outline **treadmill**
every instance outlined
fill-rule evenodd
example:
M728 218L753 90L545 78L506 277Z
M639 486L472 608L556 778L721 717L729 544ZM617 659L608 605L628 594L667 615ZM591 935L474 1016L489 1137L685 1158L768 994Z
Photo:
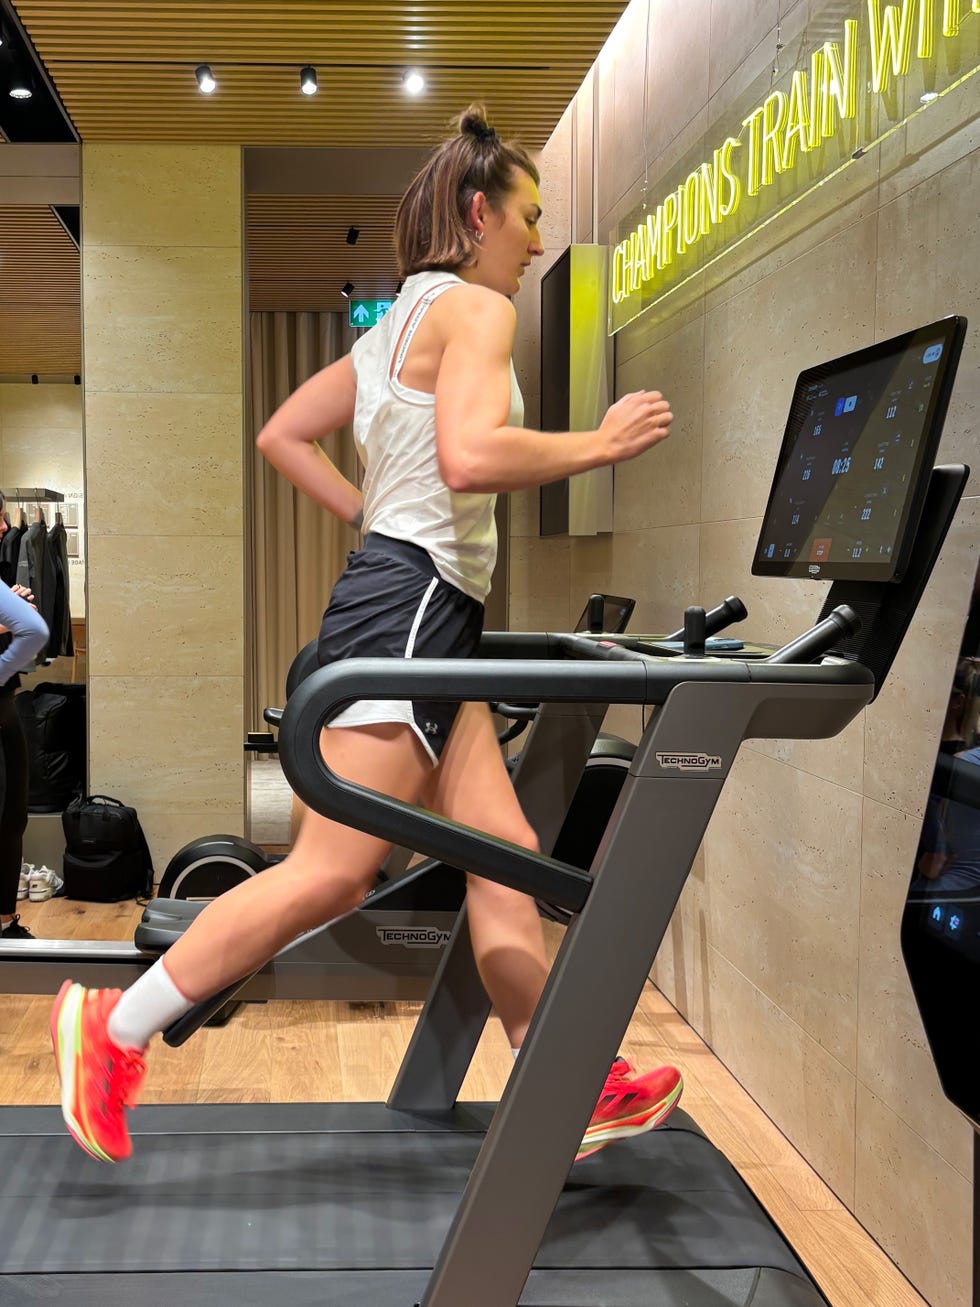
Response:
M294 694L281 717L280 751L287 777L300 798L323 813L523 890L574 914L529 1033L499 1105L458 1104L458 1091L487 1014L462 912L387 1104L146 1107L133 1116L136 1156L124 1166L100 1170L65 1136L57 1108L14 1108L0 1112L0 1301L18 1306L66 1293L84 1307L137 1300L142 1304L371 1304L375 1307L634 1307L650 1303L704 1307L813 1307L825 1300L734 1170L679 1109L663 1128L571 1166L586 1123L634 1009L739 745L746 738L826 738L839 732L872 700L894 658L962 494L966 468L931 469L935 442L924 442L899 464L891 484L908 487L892 544L891 579L837 580L813 629L760 662L698 656L693 638L678 657L648 653L631 640L548 634L513 635L507 657L459 661L354 660L315 672ZM354 785L327 770L317 746L321 726L349 702L382 693L389 698L514 699L542 703L526 751L544 786L578 776L608 702L643 704L657 709L645 730L591 874L463 828ZM951 366L963 333L938 323L892 351L883 390L903 364L943 342ZM939 381L926 405L938 427L950 385ZM179 1043L208 1012L204 1005L164 1037ZM779 470L793 465L798 424Z

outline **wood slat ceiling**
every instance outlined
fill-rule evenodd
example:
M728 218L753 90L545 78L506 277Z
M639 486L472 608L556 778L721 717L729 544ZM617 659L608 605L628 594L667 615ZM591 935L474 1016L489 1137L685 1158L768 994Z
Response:
M459 110L473 100L486 102L497 129L536 150L544 145L624 9L627 0L328 0L13 0L82 141L204 143L294 146L427 146L442 139ZM359 298L392 296L398 281L390 234L398 196L342 197L252 196L246 215L250 305L253 311L347 311L338 288L350 279ZM18 294L51 278L51 288L11 307L0 290L0 374L10 374L15 353L20 372L80 371L77 250L71 276L35 235L17 255L25 268L32 249L40 261L20 274ZM400 82L408 67L423 69L429 86L418 99L405 95ZM193 69L209 62L220 86L213 98L198 94ZM320 94L306 98L299 91L299 69L307 63L318 67ZM70 261L74 247L49 212L49 241ZM362 231L356 247L344 242L351 225ZM53 305L72 279L72 297Z
M398 196L253 196L248 200L247 229L249 308L253 311L347 311L347 304L339 289L348 280L355 284L354 298L393 298L397 285L397 268L391 239ZM360 233L356 245L346 244L347 231L353 225Z
M231 142L244 144L395 145L427 143L441 138L448 119L473 98L487 101L497 126L535 148L543 146L626 5L626 0L444 0L354 2L350 0L165 0L14 0L16 8L53 79L82 140ZM429 87L417 100L406 96L400 84L406 67L423 68ZM198 94L193 68L210 63L220 88L212 98ZM299 68L308 63L319 68L320 95L306 98L299 91Z
M81 372L80 289L80 256L77 248L49 207L0 207L0 377L46 373L77 374Z

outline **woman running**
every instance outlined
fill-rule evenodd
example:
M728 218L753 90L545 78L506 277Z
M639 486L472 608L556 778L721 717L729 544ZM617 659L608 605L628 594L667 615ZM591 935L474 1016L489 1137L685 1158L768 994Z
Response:
M319 635L320 664L351 657L470 657L477 649L496 553L495 496L633 458L668 436L673 414L659 392L632 393L610 407L598 430L557 435L528 431L511 359L516 321L512 300L532 259L541 255L539 173L522 147L500 140L480 107L472 107L410 185L396 213L395 244L404 285L390 312L346 356L311 378L282 405L258 436L258 448L274 467L321 506L367 534L333 591ZM65 982L53 1008L52 1031L66 1125L77 1142L98 1160L118 1161L132 1152L124 1111L137 1100L148 1042L198 1002L258 969L297 936L356 908L373 884L388 844L308 810L288 858L215 899L166 953L124 993ZM486 703L358 702L334 718L322 734L322 755L334 773L535 851L539 847L514 794ZM487 879L467 877L470 932L479 972L516 1056L545 984L548 968L539 916L532 899ZM616 1059L579 1152L581 1158L614 1140L659 1125L681 1096L681 1075L669 1066L636 1078L626 1061ZM364 471L363 494L325 458L315 441L351 422Z

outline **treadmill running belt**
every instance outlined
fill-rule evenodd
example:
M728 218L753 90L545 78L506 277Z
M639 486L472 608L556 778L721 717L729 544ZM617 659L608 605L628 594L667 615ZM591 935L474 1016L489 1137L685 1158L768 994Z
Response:
M103 1274L196 1272L195 1285L228 1278L218 1272L338 1272L337 1282L371 1273L425 1271L432 1267L482 1140L473 1106L457 1117L456 1128L367 1105L338 1105L337 1129L322 1131L248 1128L248 1109L152 1108L136 1113L135 1158L116 1168L94 1164L62 1133L55 1109L16 1109L19 1131L0 1138L0 1273L54 1286L70 1273L83 1273L69 1291ZM691 1268L728 1277L733 1297L705 1287L714 1303L818 1303L810 1285L799 1263L728 1163L685 1117L676 1112L676 1124L625 1145L614 1145L573 1168L547 1233L522 1303L550 1303L547 1272L602 1272L595 1281L600 1297L554 1298L554 1302L620 1302L609 1290L619 1271L638 1274L651 1267L672 1271L678 1286L677 1303L688 1301ZM789 1297L759 1297L758 1266L792 1281ZM7 1304L14 1281L0 1279L0 1298ZM209 1112L221 1133L202 1133ZM257 1128L269 1121L267 1107L252 1118ZM330 1109L316 1107L317 1123L330 1118ZM389 1301L379 1285L371 1306ZM319 1303L347 1300L325 1295L321 1279ZM393 1302L412 1304L403 1287ZM139 1129L143 1119L157 1126L152 1134ZM506 1240L507 1231L488 1232L488 1238ZM419 1277L402 1274L403 1286ZM237 1289L235 1301L251 1301ZM379 1130L381 1120L397 1129Z

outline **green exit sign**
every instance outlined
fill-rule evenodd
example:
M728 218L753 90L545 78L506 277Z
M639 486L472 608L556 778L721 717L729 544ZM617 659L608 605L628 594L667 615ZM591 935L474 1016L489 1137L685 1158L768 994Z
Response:
M394 301L390 299L370 300L353 300L349 300L349 325L356 327L367 328L376 325L391 308Z

